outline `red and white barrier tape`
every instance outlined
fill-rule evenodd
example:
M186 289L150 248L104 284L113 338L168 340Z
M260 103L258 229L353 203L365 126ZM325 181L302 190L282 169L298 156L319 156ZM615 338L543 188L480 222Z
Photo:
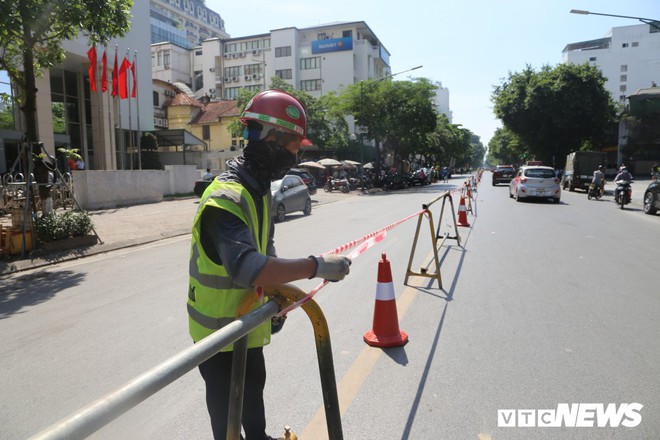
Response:
M357 246L359 246L346 256L352 259L355 259L367 250L384 239L388 230L390 230L404 222L418 216L426 211L424 209L417 212L378 230L345 244L330 251L324 252L321 256L337 254ZM282 316L286 314L290 311L303 305L313 298L316 293L330 282L326 280L324 280L302 298L279 312L276 316Z

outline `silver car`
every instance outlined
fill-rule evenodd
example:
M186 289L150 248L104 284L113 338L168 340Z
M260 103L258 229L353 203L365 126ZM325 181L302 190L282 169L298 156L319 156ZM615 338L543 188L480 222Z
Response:
M301 178L295 175L286 175L283 179L271 182L272 206L271 214L277 222L284 221L286 215L291 212L302 211L304 215L310 215L312 210L311 200L307 186Z
M560 202L561 193L560 182L555 173L553 168L545 166L524 166L519 169L516 175L511 181L509 185L509 197L514 198L519 201L524 198L550 198L556 203Z

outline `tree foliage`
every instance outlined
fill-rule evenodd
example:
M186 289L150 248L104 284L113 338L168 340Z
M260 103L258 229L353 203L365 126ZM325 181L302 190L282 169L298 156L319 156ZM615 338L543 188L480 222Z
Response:
M493 165L507 164L518 165L524 163L526 158L529 154L527 150L516 135L506 128L498 128L491 139L488 146L488 162Z
M518 147L524 146L525 150L520 152L519 157L525 152L532 158L560 166L568 153L580 149L584 144L596 147L602 146L609 137L615 121L616 111L610 95L604 86L606 80L596 67L588 65L561 64L553 68L545 65L538 72L527 66L522 72L509 74L508 79L494 89L492 96L495 114L519 142Z

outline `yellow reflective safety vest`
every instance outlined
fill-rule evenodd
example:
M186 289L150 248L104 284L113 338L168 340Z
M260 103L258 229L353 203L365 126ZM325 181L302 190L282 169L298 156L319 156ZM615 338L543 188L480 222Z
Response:
M214 263L206 254L200 242L201 230L201 214L206 209L224 209L239 218L248 226L258 252L265 255L270 233L270 216L271 196L268 192L262 199L263 213L261 229L254 200L248 190L237 182L221 182L215 179L203 194L193 225L189 270L190 276L187 306L189 318L189 332L195 342L211 334L234 320L240 302L244 295L252 290L235 284L229 276L224 266ZM270 342L271 324L269 320L252 331L248 337L248 348L265 346ZM222 351L232 351L233 344L221 350ZM261 304L255 304L255 308Z

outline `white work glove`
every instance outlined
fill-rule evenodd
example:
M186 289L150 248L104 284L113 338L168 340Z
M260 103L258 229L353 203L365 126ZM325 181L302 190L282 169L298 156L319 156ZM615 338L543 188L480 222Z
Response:
M315 273L312 278L317 277L330 281L338 281L343 280L345 276L349 274L350 271L351 259L345 256L339 255L328 255L326 256L310 256L309 258L315 260L317 267Z

